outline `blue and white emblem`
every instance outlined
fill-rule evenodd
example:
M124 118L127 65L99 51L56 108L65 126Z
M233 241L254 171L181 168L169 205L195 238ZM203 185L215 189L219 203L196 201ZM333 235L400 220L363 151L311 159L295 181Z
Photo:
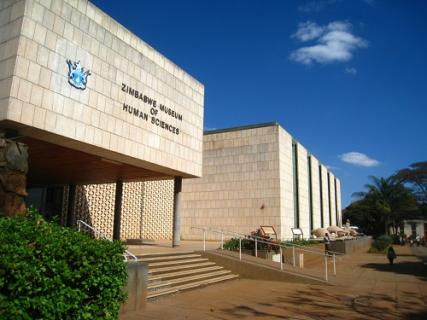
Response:
M67 59L66 61L69 67L68 80L69 83L76 88L83 90L86 89L87 79L87 77L91 74L90 70L85 70L85 68L81 67L80 62L81 61L73 62L71 60Z

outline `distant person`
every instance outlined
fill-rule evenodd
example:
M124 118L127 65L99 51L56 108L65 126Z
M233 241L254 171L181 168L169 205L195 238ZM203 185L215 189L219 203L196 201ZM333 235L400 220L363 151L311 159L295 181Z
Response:
M389 261L390 265L393 265L393 260L397 258L397 256L395 252L395 251L392 246L390 246L387 251L387 257Z
M420 239L421 241L420 235L417 235L416 238L416 243L418 247L420 244Z
M324 237L325 251L325 255L328 255L330 250L330 246L331 242L330 241L330 237L328 233L325 233Z

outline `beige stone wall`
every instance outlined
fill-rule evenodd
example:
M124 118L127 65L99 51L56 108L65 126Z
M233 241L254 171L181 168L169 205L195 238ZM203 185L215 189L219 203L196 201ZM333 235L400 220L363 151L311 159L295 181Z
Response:
M279 126L279 154L280 170L279 174L280 180L280 202L281 234L281 239L291 239L292 235L291 228L294 227L294 195L293 174L292 151L292 136Z
M323 215L324 227L327 227L331 225L331 222L329 216L329 201L328 186L328 182L327 169L325 166L321 165L321 175L322 185Z
M312 193L313 215L313 224L312 228L313 230L321 227L321 219L320 196L320 191L319 168L319 162L312 154L311 157L311 162L312 170L311 174L312 184Z
M278 126L270 126L245 130L229 131L204 135L204 164L203 179L184 179L182 202L182 239L202 239L202 232L189 229L193 227L207 227L218 228L246 234L257 229L262 225L273 225L277 231L281 232L280 208ZM208 233L208 239L214 239L220 236Z
M342 214L341 209L342 211L341 204L341 190L340 181L337 177L336 179L336 183L337 197L337 203L338 221L338 225L341 226L342 226Z
M298 184L299 190L298 194L299 198L299 227L302 229L304 237L309 237L311 232L310 227L309 195L308 172L308 153L306 149L301 145L297 143L298 167Z
M22 17L24 10L24 1L8 0L2 0L0 3L0 120L6 119L9 105L10 104L9 97L12 85L12 76L14 72L16 57L18 53L19 37L23 19Z
M161 239L172 239L173 199L173 180L162 180L160 181L132 182L123 184L123 191L121 225L121 239L150 239L154 240ZM108 184L79 185L76 189L75 212L73 223L75 225L77 220L82 220L95 228L108 238L112 238L113 234L115 189L115 183ZM68 201L68 187L65 192L62 220L65 224L66 205Z
M329 173L330 185L330 197L331 207L332 225L337 225L336 207L335 196L335 184L334 182L335 178L333 174L331 173Z
M5 80L0 80L0 119L6 119L25 126L19 129L26 135L126 163L173 175L200 176L202 167L202 152L204 87L184 71L86 0L40 0L8 1L1 1L0 39L11 37L11 43L0 43L3 49L8 48L7 52L0 50L4 61L0 72ZM80 62L83 67L91 70L86 90L79 90L69 85L67 59ZM156 106L122 91L122 82L156 101ZM158 113L154 117L179 129L179 135L151 123L151 110ZM124 103L140 111L148 116L146 120L137 117L122 109ZM160 110L161 103L181 115L182 120ZM17 64L12 68L14 59ZM10 97L7 102L1 100Z

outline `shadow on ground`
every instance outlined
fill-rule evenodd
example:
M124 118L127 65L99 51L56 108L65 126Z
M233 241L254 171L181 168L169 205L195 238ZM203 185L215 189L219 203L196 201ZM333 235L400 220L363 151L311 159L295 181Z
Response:
M402 262L398 262L391 265L387 263L371 263L365 264L360 267L364 268L368 268L383 272L390 272L398 274L402 274L411 275L415 276L422 280L427 281L427 268L423 264L419 262L414 262L404 261Z
M384 320L393 319L413 319L401 317L406 313L413 310L407 308L407 305L398 306L396 301L392 297L382 294L361 295L345 294L341 293L334 288L322 286L312 286L308 289L298 290L291 294L282 295L277 290L277 296L271 300L242 305L220 310L229 317L242 318L289 319L308 320L315 319L319 320L334 319L360 319L375 320L380 319ZM418 314L413 314L414 319L427 319L422 317L423 312ZM408 313L408 317L412 315Z

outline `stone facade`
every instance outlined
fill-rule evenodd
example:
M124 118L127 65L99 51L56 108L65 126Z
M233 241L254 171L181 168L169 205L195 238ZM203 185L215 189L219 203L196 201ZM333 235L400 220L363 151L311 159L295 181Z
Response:
M23 198L27 195L26 188L26 174L28 170L28 154L26 146L9 139L2 138L0 131L0 216L9 216L24 215L26 212L26 206Z
M124 163L174 176L193 177L202 175L202 147L204 87L180 68L86 0L5 0L0 2L0 124L17 129L24 135ZM68 59L74 62L80 61L81 66L91 71L85 91L75 88L68 83Z
M300 144L294 140L282 127L274 123L206 132L204 138L204 155L203 178L184 180L183 189L182 224L182 239L201 239L202 232L190 227L207 227L247 234L263 225L272 225L281 239L292 239L291 229L298 226L302 229L305 238L310 237L312 229L322 226L321 207L323 208L323 226L341 224L340 207L335 207L335 185L337 185L337 202L340 206L340 181ZM218 239L220 235L207 233L208 239ZM320 181L319 171L322 175L322 181ZM322 192L323 205L320 197ZM336 216L338 211L338 223Z

